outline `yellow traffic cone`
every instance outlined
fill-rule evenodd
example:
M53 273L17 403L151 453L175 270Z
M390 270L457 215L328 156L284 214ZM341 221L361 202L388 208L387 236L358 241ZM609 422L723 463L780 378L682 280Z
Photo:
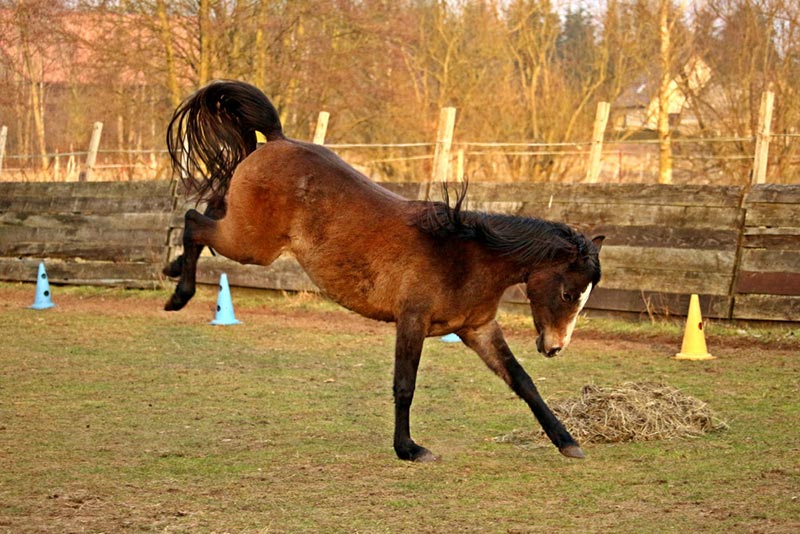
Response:
M714 357L708 353L703 331L703 324L698 295L692 293L690 301L681 351L675 355L675 359L696 360L703 360L714 359Z

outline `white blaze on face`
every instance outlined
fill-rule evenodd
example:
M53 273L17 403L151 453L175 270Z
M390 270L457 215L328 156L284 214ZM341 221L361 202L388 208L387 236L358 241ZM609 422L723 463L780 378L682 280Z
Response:
M567 328L563 343L561 348L565 348L569 343L580 313L584 307L591 293L593 286L590 282L578 299L578 307Z

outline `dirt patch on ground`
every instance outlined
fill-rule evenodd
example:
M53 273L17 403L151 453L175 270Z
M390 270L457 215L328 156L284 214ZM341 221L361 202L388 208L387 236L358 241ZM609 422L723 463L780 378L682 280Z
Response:
M181 321L196 323L214 319L216 303L216 295L213 289L201 287L196 297L183 309L177 312L167 312L162 309L167 299L166 292L161 299L158 293L147 291L130 291L91 289L87 295L72 287L59 288L53 287L53 300L57 307L52 309L55 313L79 310L89 313L101 313L105 315L123 317L139 316L168 317ZM375 334L394 330L391 325L370 320L344 309L314 309L315 300L319 303L319 297L299 297L288 296L286 302L278 306L261 304L249 297L246 305L236 304L236 312L242 311L251 316L270 316L270 321L278 325L324 330L345 330L355 333ZM0 307L11 308L25 307L33 303L34 289L32 285L9 285L2 288L4 299Z
M765 349L784 350L800 349L800 338L787 328L786 331L774 336L765 336L753 333L745 326L739 327L731 325L726 327L726 330L734 330L739 332L729 332L725 335L706 334L706 340L709 345L723 347L727 349L750 349L756 347L760 347ZM601 336L605 339L613 339L621 341L629 341L635 343L644 343L670 345L675 344L675 337L669 335L654 333L643 335L639 333L610 333L590 327L582 329L584 333ZM782 328L778 324L777 329Z
M201 286L196 297L180 312L167 312L162 309L168 295L150 291L91 289L87 295L73 286L53 289L56 310L81 309L88 312L97 312L112 316L127 317L138 315L169 317L179 322L193 323L213 319L216 305L216 287ZM322 332L335 331L347 331L356 334L394 334L394 325L365 318L333 304L326 303L316 295L288 295L284 301L272 294L262 302L249 291L245 304L236 304L236 308L249 315L268 316L273 324L289 327L306 328ZM795 325L772 325L780 333L766 336L751 331L745 326L724 325L724 335L706 334L708 345L716 351L731 351L756 348L771 351L800 351L800 336ZM590 348L601 346L622 351L636 350L637 346L659 347L668 353L680 349L680 335L676 336L657 332L610 332L590 324L581 326L576 332L575 343ZM3 287L4 300L0 307L24 307L33 303L34 289L33 284L8 284ZM512 325L503 327L509 338L526 338L535 336L534 328Z

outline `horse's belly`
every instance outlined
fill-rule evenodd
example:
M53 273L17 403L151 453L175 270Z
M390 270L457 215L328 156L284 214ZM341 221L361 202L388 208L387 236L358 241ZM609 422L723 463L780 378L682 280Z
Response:
M355 254L342 256L319 254L308 254L301 250L294 252L296 258L314 284L329 298L348 309L368 318L390 322L395 320L394 307L396 293L387 287L386 280L380 280L386 273L376 273L368 259Z

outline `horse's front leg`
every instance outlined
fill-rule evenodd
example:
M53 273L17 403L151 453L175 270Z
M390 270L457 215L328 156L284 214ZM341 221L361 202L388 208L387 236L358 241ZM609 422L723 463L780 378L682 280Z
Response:
M466 345L478 353L487 366L505 381L517 395L527 403L548 437L564 456L574 458L584 458L584 454L578 444L552 412L540 395L532 380L515 358L507 344L497 322L493 321L479 328L460 330L458 334Z
M439 459L427 449L415 443L410 437L410 410L414 395L417 373L426 331L425 321L418 315L407 314L399 318L397 322L394 380L393 388L395 407L394 449L399 459L425 462Z
M188 211L185 216L185 223L183 235L183 241L184 253L176 260L180 266L180 277L175 291L165 306L166 311L176 311L182 309L195 294L196 286L196 269L199 256L203 246L209 244L217 223L214 219L208 217L193 209Z
M224 197L220 197L209 201L203 213L206 216L212 219L220 219L224 217L226 213L226 202ZM178 277L182 275L184 267L184 263L187 257L186 249L184 248L184 252L163 268L163 274L170 277ZM196 255L192 260L196 262L202 252L203 247L202 245L191 251Z

